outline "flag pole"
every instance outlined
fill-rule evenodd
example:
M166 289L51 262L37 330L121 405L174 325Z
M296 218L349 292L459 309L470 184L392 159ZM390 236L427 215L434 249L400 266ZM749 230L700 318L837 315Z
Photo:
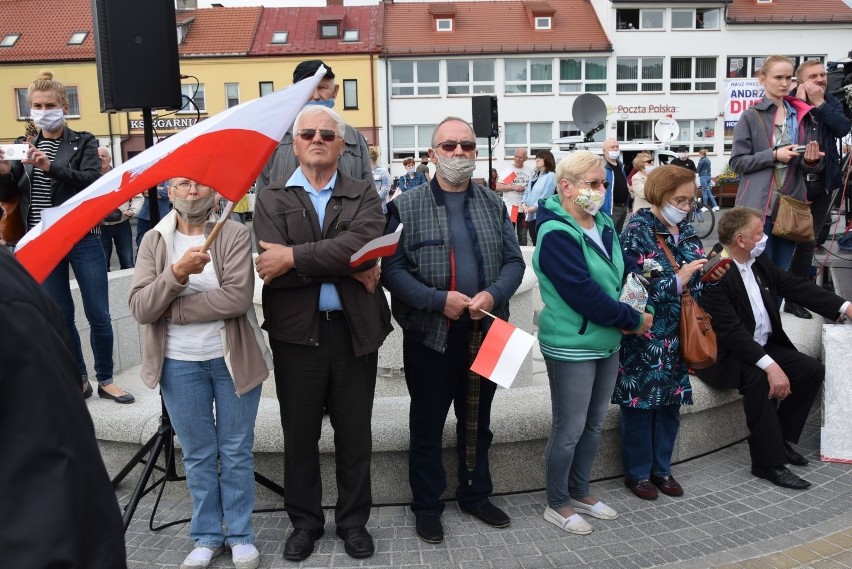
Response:
M202 254L207 252L221 230L223 223L229 218L235 202L229 200L224 209L222 214L202 246L201 250Z
M484 310L480 309L479 310L479 311L492 318L496 319L498 318L494 315Z

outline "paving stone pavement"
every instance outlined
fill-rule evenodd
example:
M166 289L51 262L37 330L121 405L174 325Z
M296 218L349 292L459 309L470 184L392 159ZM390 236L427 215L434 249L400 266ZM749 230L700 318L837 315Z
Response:
M782 489L751 476L747 446L744 442L675 466L674 474L687 491L682 499L663 496L651 503L637 499L623 487L623 478L593 482L592 493L621 513L614 521L588 519L595 530L590 536L571 536L543 520L544 491L493 497L493 501L508 512L513 521L507 529L493 529L461 512L455 502L449 502L442 518L446 536L443 544L429 545L415 537L413 515L405 505L374 506L368 527L376 542L376 555L366 560L353 560L344 551L342 541L335 536L333 511L327 511L326 532L312 556L300 564L282 559L283 543L292 526L285 512L255 513L254 522L262 568L371 567L393 567L447 569L522 569L583 567L591 569L667 567L671 569L785 567L852 567L852 465L818 462L820 412L812 414L798 448L812 463L794 470L814 484L807 492ZM192 548L187 522L152 533L148 526L155 496L144 496L126 534L129 569L177 567ZM191 516L191 501L166 495L160 503L155 525ZM234 567L227 552L212 563L210 568ZM126 481L117 492L120 504L124 504L131 487ZM283 502L256 503L256 509L282 508Z

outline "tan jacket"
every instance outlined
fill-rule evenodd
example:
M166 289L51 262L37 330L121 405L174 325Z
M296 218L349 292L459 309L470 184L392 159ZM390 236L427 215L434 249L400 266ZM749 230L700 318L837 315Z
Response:
M244 394L263 382L272 368L272 360L256 320L252 303L255 282L249 231L241 224L228 220L211 248L212 261L221 287L216 290L185 296L178 296L187 286L178 282L170 268L173 262L170 258L177 215L174 210L144 236L138 253L129 300L131 313L143 327L142 381L153 389L160 381L166 337L166 322L162 315L167 308L171 308L172 323L183 324L223 320L222 340L226 363L234 381L236 394Z

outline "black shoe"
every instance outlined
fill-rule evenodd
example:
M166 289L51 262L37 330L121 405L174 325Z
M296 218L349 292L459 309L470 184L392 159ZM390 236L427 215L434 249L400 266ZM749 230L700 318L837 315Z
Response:
M434 544L438 544L442 542L444 538L443 528L441 523L440 516L434 515L417 515L415 529L419 538L427 543Z
M806 319L812 319L812 314L807 310L803 307L795 303L789 301L785 301L784 312L790 313L799 318Z
M352 557L358 559L366 558L372 556L375 550L373 539L364 526L346 528L336 527L336 533L344 542L344 547L347 554Z
M792 448L789 443L785 442L784 444L786 452L787 463L799 466L805 466L809 464L808 460Z
M285 543L283 557L288 560L293 561L301 561L313 554L315 541L321 538L324 533L324 529L315 530L311 530L295 528Z
M102 389L99 385L97 391L100 398L109 399L121 404L129 404L134 402L135 398L132 394L126 393L123 395L115 396Z
M488 500L485 500L477 504L469 505L458 504L461 510L479 519L489 525L496 528L504 528L510 525L510 519L508 515Z
M791 472L785 466L771 467L763 467L752 465L752 474L757 477L767 480L778 486L792 489L801 490L808 488L811 484Z
M82 392L83 394L83 398L86 399L90 398L93 394L93 389L91 385L87 380L86 382L84 382L86 386L86 389Z

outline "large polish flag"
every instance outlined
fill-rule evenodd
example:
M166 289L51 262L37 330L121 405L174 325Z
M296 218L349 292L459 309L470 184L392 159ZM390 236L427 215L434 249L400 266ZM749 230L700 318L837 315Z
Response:
M510 388L519 370L535 341L535 337L507 322L495 317L490 328L470 369L481 376L487 378L505 388Z
M248 190L326 71L321 66L315 75L285 89L236 106L198 123L139 154L106 174L62 204L42 211L42 220L18 241L15 256L38 282L42 282L78 241L114 209L134 196L172 177L186 177L212 187L233 202L238 201Z
M356 267L370 260L382 257L393 255L396 251L401 234L403 225L399 224L396 230L392 233L373 239L351 256L350 263L350 267Z

